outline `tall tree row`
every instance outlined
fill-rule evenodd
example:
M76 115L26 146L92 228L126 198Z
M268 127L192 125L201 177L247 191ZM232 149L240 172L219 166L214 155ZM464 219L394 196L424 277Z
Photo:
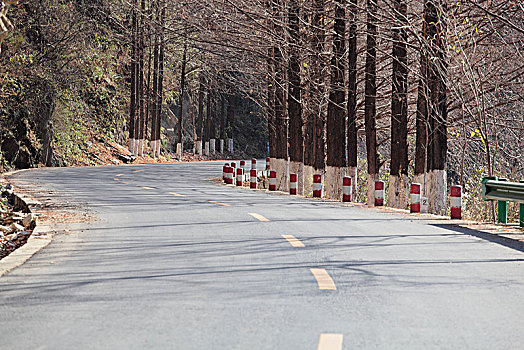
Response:
M164 0L157 0L149 2L145 0L133 0L131 8L131 32L130 41L131 51L130 78L129 129L129 150L134 154L140 156L144 155L146 148L146 140L149 136L151 155L155 157L160 157L161 149L161 121L163 98L165 47L165 26L166 8Z
M423 5L424 19L421 35L408 29L412 25L406 0L394 0L388 3L389 12L381 8L378 0L368 0L360 4L355 0L347 2L334 0L327 3L323 0L313 0L303 3L289 1L286 6L277 1L267 3L272 13L270 22L273 38L268 57L268 116L270 151L273 169L288 177L288 170L298 174L303 183L298 188L308 194L311 190L313 173L323 173L327 198L340 198L342 176L352 177L356 195L358 182L357 172L360 144L359 130L363 125L367 171L366 183L368 204L374 203L375 183L384 164L389 166L389 204L399 208L407 208L409 192L409 72L413 72L419 82L415 137L415 169L420 174L427 174L422 180L426 185L432 211L441 212L444 191L437 187L445 185L447 115L446 92L446 27L445 6L428 0ZM383 86L379 91L377 83L389 81L391 87L389 99L389 133L378 130L384 128L384 117L379 117L377 103L385 101ZM408 47L410 34L416 36L420 45L420 71L415 73L409 66ZM385 55L383 49L378 50L378 38L384 28L379 22L389 19L391 36L385 45L390 47L390 54ZM390 145L389 163L379 155L385 142ZM283 112L283 86L287 86L287 117ZM364 18L365 32L358 38L357 23ZM361 56L363 72L359 72L359 47L364 49L365 55ZM283 61L287 58L287 75L282 74ZM289 168L279 162L286 159L289 152ZM359 75L364 83L362 88L358 86ZM391 67L388 79L384 67ZM288 145L282 142L288 134ZM366 12L358 12L362 4ZM281 30L285 23L287 35ZM280 122L288 117L289 123Z
M188 21L179 29L180 43L189 42L192 50L206 52L198 78L198 104L195 131L197 143L217 137L223 139L231 137L228 125L234 99L229 90L241 91L264 107L272 168L277 170L279 188L285 190L290 172L299 174L299 192L309 194L312 188L312 174L322 174L327 198L338 198L341 193L341 178L346 175L352 177L354 198L373 203L375 180L387 180L387 202L394 207L407 208L410 183L417 181L423 185L423 195L429 197L430 211L441 214L445 207L446 189L453 177L449 180L448 136L451 129L466 148L470 143L466 131L455 132L457 122L467 131L474 119L480 140L490 147L489 122L486 117L474 118L479 112L465 107L474 104L481 107L481 88L470 82L457 83L448 79L450 65L456 77L457 62L468 62L471 48L486 41L481 34L488 30L482 19L490 16L485 7L497 7L509 11L502 3L493 4L450 6L439 0L408 2L404 0L317 0L299 1L263 0L253 3L244 2L216 4L200 7L188 0L202 16L199 23ZM247 73L264 84L245 84L239 77ZM466 69L461 77L474 79L475 71ZM183 68L186 60L181 56L181 76L190 75ZM468 27L478 34L462 38ZM471 115L470 119L455 112L458 108ZM137 98L139 120L141 99ZM179 96L178 108L185 100ZM138 63L137 75L143 74ZM515 72L519 72L523 65L517 65ZM454 101L449 98L450 90L455 97ZM489 164L493 156L486 156ZM498 28L489 31L492 36Z

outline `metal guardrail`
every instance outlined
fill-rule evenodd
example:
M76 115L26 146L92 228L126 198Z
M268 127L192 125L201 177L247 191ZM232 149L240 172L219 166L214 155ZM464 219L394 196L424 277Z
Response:
M511 201L520 203L520 226L524 228L524 184L523 180L519 183L515 182L508 182L507 179L492 177L485 177L482 182L482 195L484 200L498 200L498 222L503 223L507 223L507 202Z

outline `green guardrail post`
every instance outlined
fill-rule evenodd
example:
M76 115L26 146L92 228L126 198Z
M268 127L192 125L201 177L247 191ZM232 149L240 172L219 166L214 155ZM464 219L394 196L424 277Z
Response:
M507 224L507 201L498 201L498 222L500 223ZM507 181L507 179L503 178L499 178L498 181Z
M520 227L524 227L524 203L520 203ZM522 183L524 183L524 180L519 181Z
M491 201L488 199L486 199L487 190L486 187L486 183L491 180L493 180L497 181L498 179L498 177L484 177L482 181L482 196L485 201Z

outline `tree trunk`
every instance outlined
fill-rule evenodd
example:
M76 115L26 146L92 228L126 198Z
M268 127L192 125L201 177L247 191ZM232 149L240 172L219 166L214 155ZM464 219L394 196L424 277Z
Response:
M274 117L276 133L276 150L275 154L276 162L272 165L277 172L277 190L287 191L287 170L288 148L288 124L284 110L285 106L285 94L284 85L285 87L283 64L284 64L282 55L278 49L275 55L275 71L276 69L275 80L276 84L275 91L275 98Z
M269 143L269 157L274 158L276 153L276 132L274 119L275 111L275 84L274 73L275 69L274 60L274 53L275 49L271 46L268 50L268 57L267 61L268 69L268 79L267 83L268 87L267 96L267 108L266 112L267 118L268 135Z
M405 209L407 206L407 196L408 192L407 188L408 162L408 146L407 141L408 127L407 112L408 114L407 93L407 83L408 79L407 60L407 33L405 28L407 27L407 6L405 0L394 0L395 12L396 20L393 25L393 50L392 54L393 58L391 117L391 156L390 171L389 192L388 201L390 206Z
M314 70L316 97L318 100L313 122L313 166L316 171L324 172L325 166L325 136L324 138L325 128L324 103L325 95L323 69L323 58L325 39L325 0L315 0L313 7L314 25L313 44L314 52L317 56L317 60L314 64Z
M427 83L427 75L428 77L427 68L427 56L421 52L421 56L420 60L421 70L420 72L421 76L418 87L418 95L416 117L416 140L415 159L414 182L422 184L422 196L425 196L426 188L425 174L427 170L428 121L428 108L427 106L428 102L427 98L428 94Z
M220 95L221 105L221 112L220 133L220 140L226 140L226 130L227 124L226 126L227 121L226 114L226 98L223 93ZM220 151L220 153L223 153L223 149L221 146ZM223 142L221 141L219 145L223 145Z
M177 156L181 157L183 150L183 106L185 93L185 89L187 56L187 41L185 41L184 44L182 61L181 74L181 80L179 102L178 124L177 145Z
M345 9L342 0L335 1L335 15L333 45L333 55L331 65L331 80L328 106L327 123L327 156L326 181L326 194L328 198L340 199L342 191L342 179L345 175L346 167L346 142L345 138L346 134L345 115L345 92L344 81L345 67L344 63L345 39Z
M288 131L289 143L289 172L298 174L298 186L297 190L298 194L303 194L303 165L303 130L301 91L300 68L300 58L299 54L300 44L299 19L299 5L297 0L290 0L288 5L289 37L289 54L288 77L288 109L289 127Z
M161 154L161 119L162 115L163 95L164 68L165 48L165 36L164 32L165 24L166 11L165 2L162 0L161 3L162 8L161 12L160 27L160 41L159 64L159 72L157 93L156 110L156 140L156 153L155 157L159 158Z
M145 36L144 34L146 22L145 13L145 0L141 0L141 7L139 24L140 28L139 35L139 72L138 76L139 84L139 93L140 99L138 129L138 146L137 153L140 157L143 155L144 137L145 137L144 133L145 115L146 102L144 72L144 62Z
M429 117L430 135L428 164L429 176L428 196L429 204L429 210L433 213L443 215L445 214L447 194L447 178L446 174L447 152L447 89L446 36L446 15L447 7L443 1L427 1L425 7L425 17L428 24L428 31L429 35L428 39L429 54L432 59L428 60L429 64L429 74L428 83L430 104L429 102Z
M210 90L209 86L210 82L210 79L207 80L206 94L205 99L206 97L205 108L206 112L205 114L205 118L203 118L203 144L205 145L206 141L207 143L209 139L209 129L210 109Z
M151 28L149 29L147 37L149 39L147 44L149 51L147 61L147 76L145 85L146 97L145 111L144 122L144 142L145 144L148 137L148 127L150 119L152 115L152 110L154 102L154 90L152 86L151 87L154 62L153 51L156 47L158 43L154 43L156 35L156 23L153 27L153 33L151 33ZM152 10L154 9L150 9L150 16L152 16ZM157 2L155 7L159 6Z
M307 64L308 69L306 73L306 85L304 89L304 100L306 101L304 113L304 194L308 195L312 194L312 187L313 175L317 173L323 174L325 166L324 119L324 78L322 74L323 64L323 57L325 40L324 19L325 19L324 0L313 0L312 8L311 12L307 14L306 20L309 24L307 41L309 42Z
M211 79L209 82L207 96L207 128L206 126L207 135L206 142L210 145L211 144L211 140L214 140L216 131L215 128L213 103L212 89L211 84ZM208 146L207 150L211 147Z
M134 0L132 4L132 17L131 40L131 52L130 75L131 80L130 93L130 102L129 127L129 136L128 147L131 152L134 152L135 136L135 123L136 117L137 83L136 85L137 79L137 13L136 8L137 4L137 0Z
M348 174L352 179L352 187L353 191L352 198L356 198L358 193L357 184L357 174L358 150L357 146L358 140L356 120L357 122L357 100L356 96L357 92L357 28L356 17L358 9L357 6L357 0L350 0L349 28L348 53L348 102L347 143L348 165Z
M228 96L227 111L226 132L226 139L234 139L233 131L234 113L234 98L231 94L229 95Z
M274 100L274 114L273 118L275 131L275 148L274 159L271 160L271 167L277 172L277 190L287 191L287 182L288 134L288 122L286 118L285 107L285 71L284 56L282 50L284 49L282 45L275 45L273 49L274 88L275 93ZM272 2L273 18L273 30L278 41L283 42L285 37L283 28L281 24L282 12L284 5L282 0L275 0Z
M367 203L371 206L374 202L374 183L378 177L379 168L377 151L376 128L376 72L376 41L377 27L376 22L377 4L376 0L367 0L367 44L366 55L365 78L365 120L366 142L368 169L368 190Z
M151 89L152 98L151 115L151 140L152 156L156 158L157 151L156 151L158 135L157 134L157 129L156 122L157 124L158 102L158 94L159 56L160 43L159 42L159 27L155 21L154 32L153 59L153 85ZM160 16L159 12L158 3L154 7L155 13L155 19L157 22Z
M196 143L196 153L202 156L202 138L204 122L204 112L203 114L204 106L204 85L205 83L203 74L201 71L199 79L198 100L198 113L196 131L197 140Z

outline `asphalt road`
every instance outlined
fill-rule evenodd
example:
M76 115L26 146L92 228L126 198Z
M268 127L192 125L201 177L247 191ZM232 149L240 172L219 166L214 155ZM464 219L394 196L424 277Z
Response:
M0 349L431 349L523 349L524 340L524 252L401 215L311 200L222 186L209 180L221 176L221 163L181 164L91 168L45 169L17 174L15 180L46 185L66 198L74 197L77 203L85 203L99 220L55 238L53 242L24 265L0 278Z

